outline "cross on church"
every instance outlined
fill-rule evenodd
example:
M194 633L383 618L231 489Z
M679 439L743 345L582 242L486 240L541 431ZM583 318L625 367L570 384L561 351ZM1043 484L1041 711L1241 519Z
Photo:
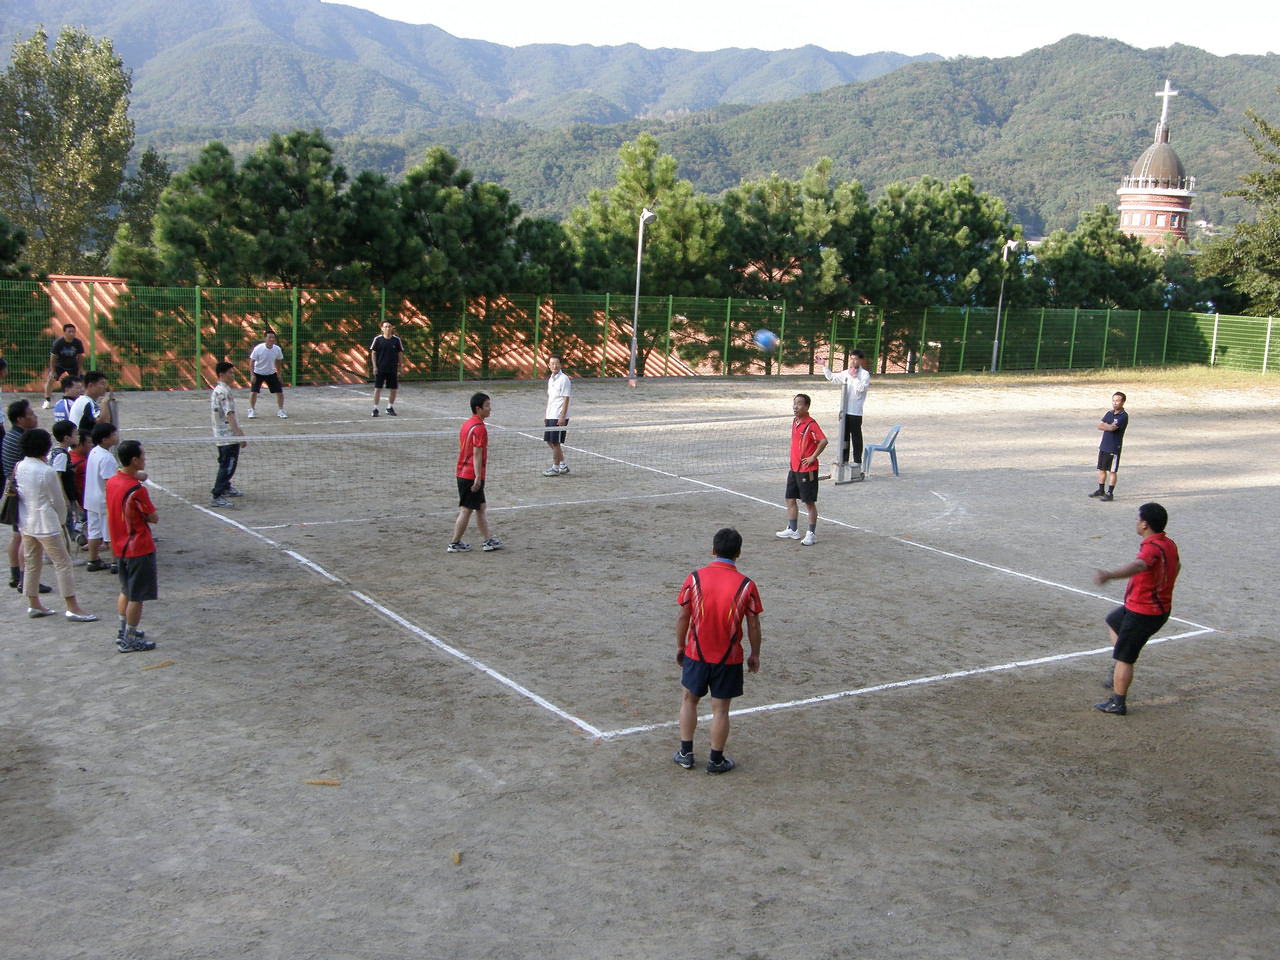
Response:
M1172 91L1170 81L1167 77L1164 90L1156 93L1155 96L1163 98L1162 114L1159 122L1163 125L1167 123L1169 101L1171 97L1178 95L1179 91L1173 90Z

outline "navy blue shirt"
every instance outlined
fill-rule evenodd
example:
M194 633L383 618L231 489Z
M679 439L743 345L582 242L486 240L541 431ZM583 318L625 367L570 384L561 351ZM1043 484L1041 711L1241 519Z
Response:
M1100 451L1106 453L1117 454L1121 452L1123 437L1128 421L1128 414L1123 410L1117 412L1109 410L1102 418L1102 423L1117 424L1117 429L1113 431L1104 431L1100 445Z

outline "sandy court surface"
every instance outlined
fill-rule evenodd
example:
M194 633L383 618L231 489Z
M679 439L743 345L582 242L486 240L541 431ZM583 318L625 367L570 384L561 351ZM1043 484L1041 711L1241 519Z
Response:
M456 430L474 385L408 386L394 419L369 420L368 389L331 387L288 390L290 421L276 420L265 394L251 436L320 436L318 457L298 457L302 442L251 443L236 483L246 495L234 512L205 509L212 469L160 441L208 431L207 393L125 394L122 432L145 442L156 490L162 599L147 606L144 625L160 646L152 655L116 655L108 627L28 620L11 593L0 667L1 940L5 957L890 957L1274 957L1280 863L1275 584L1277 569L1266 538L1280 507L1280 383L1200 375L1185 385L1172 378L875 379L866 408L868 441L901 423L899 478L878 453L868 482L822 488L817 546L778 540L787 433L731 456L717 440L605 458L573 450L570 477L542 478L542 445L506 434L494 447L490 522L505 551L446 555L455 502L449 451L421 437L378 441L381 435ZM739 769L720 778L672 765L680 678L672 660L675 592L724 524L744 533L743 571L757 580L765 603L762 672L749 678L728 744ZM1092 587L1091 572L1134 556L1136 505L1152 498L1167 505L1184 564L1173 619L1139 662L1127 718L1094 712L1109 659L1102 620L1123 586ZM569 445L594 425L788 414L793 392L810 391L819 421L834 436L838 392L821 380L751 378L737 381L576 382ZM1115 503L1091 501L1099 419L1114 388L1128 390L1131 421ZM491 383L495 427L530 427L542 421L540 383ZM113 608L113 579L77 569L81 603L103 615ZM706 759L705 722L694 750Z

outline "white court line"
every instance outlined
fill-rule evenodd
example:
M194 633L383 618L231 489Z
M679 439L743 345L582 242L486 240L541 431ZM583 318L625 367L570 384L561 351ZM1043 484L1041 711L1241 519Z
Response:
M608 731L602 730L571 714L520 684L436 637L354 588L351 595L447 654L484 673L509 689L601 741L676 727L679 721L669 721ZM790 701L754 706L731 711L731 716L795 709L850 697L1062 661L1112 652L1111 646L973 668L821 695ZM898 536L886 536L889 540L1039 584L1093 598L1114 602L1113 598L937 548ZM346 582L308 559L229 517L200 506L174 494L157 484L151 484L170 496L251 535L276 548L304 566L334 582ZM717 484L600 454L592 454L598 458L677 479L779 509L780 504ZM1169 618L1195 628L1190 632L1152 639L1148 645L1214 633L1215 629L1180 618ZM819 517L826 522L849 529L869 532L853 524L831 518ZM705 722L712 718L709 714L699 719Z
M1062 661L1113 652L1113 647L1107 647L1078 651L961 670L824 694L785 702L766 704L730 711L730 717L800 708L829 701L928 684ZM601 739L605 740L679 726L677 720L602 732ZM1150 640L1147 645L1194 637L1213 632L1210 627ZM713 718L711 713L698 719L708 722Z

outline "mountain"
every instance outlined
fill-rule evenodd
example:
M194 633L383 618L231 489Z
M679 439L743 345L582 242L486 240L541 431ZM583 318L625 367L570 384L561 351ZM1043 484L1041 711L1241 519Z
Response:
M1152 139L1160 105L1154 94L1169 77L1180 94L1171 104L1172 144L1198 185L1193 216L1226 225L1252 215L1240 200L1223 196L1257 161L1243 133L1250 107L1275 123L1280 55L1218 57L1187 44L1142 50L1104 38L1073 36L1016 57L952 59L884 54L854 57L811 47L785 51L727 50L712 52L541 44L515 48L453 37L433 26L411 26L319 0L208 0L190 5L164 0L11 0L0 9L0 37L26 36L42 22L52 35L64 24L84 25L95 36L108 36L134 74L133 115L140 145L154 145L182 166L211 138L242 156L274 133L321 126L348 168L401 175L435 143L451 150L479 178L503 184L526 213L562 217L615 180L617 146L644 130L653 133L698 190L715 195L741 182L777 173L793 179L822 155L833 157L835 177L859 180L873 198L889 183L930 175L944 180L968 172L981 190L1000 196L1030 236L1073 225L1098 202L1115 203L1115 188Z
M213 129L247 132L317 127L347 137L388 136L483 119L520 120L536 128L555 128L578 122L612 123L634 119L672 117L724 103L760 104L877 76L913 61L935 59L888 53L854 56L813 47L780 51L737 49L703 52L672 49L648 50L635 45L604 47L541 44L513 47L455 37L436 27L402 24L356 8L310 0L206 0L191 4L160 0L11 0L0 14L0 38L27 36L41 22L52 36L65 24L83 26L94 36L108 36L133 75L133 115L139 138L163 131L173 136Z

